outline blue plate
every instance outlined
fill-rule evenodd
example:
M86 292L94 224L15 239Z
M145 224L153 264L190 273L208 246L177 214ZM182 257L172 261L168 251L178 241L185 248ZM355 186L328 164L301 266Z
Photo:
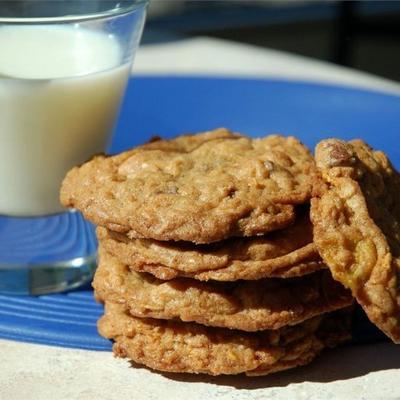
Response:
M251 79L175 77L138 77L131 80L111 150L117 152L143 142L155 135L170 137L186 132L197 132L223 126L253 136L262 136L271 132L295 135L312 149L319 140L329 137L337 137L345 139L361 138L369 142L373 147L385 151L397 166L400 167L400 147L398 143L400 136L400 96L391 95L337 86L288 81Z
M171 137L184 132L196 132L222 126L254 136L260 136L273 132L296 135L306 144L312 148L320 139L332 136L348 139L358 137L368 141L371 145L388 153L395 165L400 166L400 147L397 142L400 132L400 97L391 95L336 86L272 80L184 77L136 77L130 82L111 150L117 152L143 142L155 135ZM94 302L92 291L88 288L66 294L26 297L0 296L0 337L37 343L97 350L109 350L112 344L97 334L95 322L102 313L102 307ZM382 335L359 313L354 331L357 342L383 339Z

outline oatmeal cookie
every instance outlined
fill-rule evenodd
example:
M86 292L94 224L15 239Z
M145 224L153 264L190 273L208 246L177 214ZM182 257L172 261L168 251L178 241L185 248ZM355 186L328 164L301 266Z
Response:
M295 138L273 135L260 139L253 139L233 133L225 129L218 129L213 131L195 135L182 136L171 140L157 140L112 157L98 156L81 166L72 169L63 181L60 197L63 206L79 209L86 218L98 225L104 226L111 230L126 234L131 238L148 238L165 241L169 240L208 243L234 236L253 236L288 226L295 218L293 205L309 201L316 164L308 149Z
M319 143L316 149L316 160L322 176L322 182L316 185L316 196L312 201L311 215L314 226L314 240L323 259L331 270L334 278L350 289L371 320L395 342L400 344L400 290L399 286L400 256L400 175L393 167L384 153L372 149L360 139L347 142L335 139L328 139Z
M249 333L219 328L206 327L192 323L151 319L143 319L130 316L121 304L106 302L106 313L98 322L98 328L101 335L115 341L113 348L115 355L122 357L127 357L138 363L160 371L175 372L203 373L212 375L245 373L249 375L263 375L309 363L324 347L332 347L349 338L349 319L347 313L341 314L334 313L308 320L298 325L277 330Z
M110 231L102 227L97 227L97 235L105 250L138 272L148 272L160 279L167 280L178 277L189 277L200 280L234 281L239 279L254 280L269 277L291 277L298 276L313 272L324 267L313 241L312 225L309 219L309 210L307 209L292 226L260 237L240 238L233 238L217 243L198 245L188 242L164 242L147 239L129 239L126 235Z
M301 278L283 279L267 279L255 281L242 281L225 283L217 282L199 282L192 279L180 278L169 281L162 281L148 274L133 272L125 265L107 253L100 247L100 259L93 283L98 300L125 304L131 315L139 317L149 317L161 319L179 319L183 321L191 321L206 325L248 331L254 331L280 328L286 325L293 325L320 314L348 306L352 303L352 296L343 286L332 279L329 271L325 270Z

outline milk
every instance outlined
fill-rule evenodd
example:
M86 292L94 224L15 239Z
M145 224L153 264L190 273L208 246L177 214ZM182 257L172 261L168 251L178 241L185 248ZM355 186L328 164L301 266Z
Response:
M91 155L104 151L113 128L130 68L128 63L122 65L123 53L116 39L105 34L92 32L78 27L22 26L0 26L0 214L19 216L42 215L62 211L59 201L59 188L64 175L71 167L87 160Z

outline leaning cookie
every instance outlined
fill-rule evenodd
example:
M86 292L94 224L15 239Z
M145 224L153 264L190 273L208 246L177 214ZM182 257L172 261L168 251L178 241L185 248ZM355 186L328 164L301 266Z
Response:
M282 230L276 231L260 237L240 238L232 238L221 242L205 245L197 245L187 242L162 242L149 239L130 239L125 235L110 231L102 227L97 228L98 238L105 250L136 271L141 272L148 272L160 279L167 280L177 277L188 277L201 280L235 281L239 279L255 280L267 277L280 277L284 278L305 275L325 267L321 260L313 240L312 226L309 217L309 209L301 211L294 225Z
M192 136L183 136L170 140L158 140L112 157L98 156L81 166L74 168L66 175L60 193L62 205L80 210L86 218L98 225L104 226L111 230L127 234L130 238L149 238L163 241L180 240L202 243L214 242L233 236L254 236L285 227L292 223L295 217L293 205L306 202L310 198L315 166L314 160L308 149L295 138L273 135L260 139L253 139L232 133L224 128Z
M400 290L399 285L400 263L400 175L393 167L384 153L372 149L360 139L346 142L335 139L321 141L316 148L316 160L322 176L322 181L316 185L316 196L312 201L311 214L314 227L314 240L323 259L331 270L334 278L350 289L371 320L395 342L400 344Z
M98 300L115 302L125 304L132 316L166 319L177 319L196 322L205 325L250 331L281 328L286 325L294 325L320 314L342 308L351 304L353 300L351 294L343 286L332 279L329 271L325 270L301 278L285 279L267 279L255 281L244 281L224 283L216 282L198 282L191 279L180 278L169 281L162 281L148 274L133 272L125 265L104 251L100 246L99 264L93 283Z
M98 328L101 335L114 340L113 350L117 356L125 357L156 370L171 372L203 373L212 375L245 373L249 375L263 375L307 364L326 347L332 347L350 338L349 331L349 316L347 312L341 311L308 320L298 325L277 330L252 333L206 327L191 323L150 319L142 319L130 316L125 310L123 305L106 302L106 313L98 322Z

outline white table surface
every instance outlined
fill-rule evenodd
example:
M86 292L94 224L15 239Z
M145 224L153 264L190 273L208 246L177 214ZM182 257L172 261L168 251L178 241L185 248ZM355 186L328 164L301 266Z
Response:
M326 352L311 365L291 371L260 378L230 377L212 378L201 376L158 374L141 367L132 367L128 361L114 358L111 353L71 349L0 340L0 400L62 400L66 399L93 400L111 399L126 400L148 400L152 399L173 400L187 399L194 400L222 399L325 400L400 400L400 347L389 343L347 347ZM366 88L400 94L400 84L348 69L290 54L217 40L205 38L197 38L168 44L154 45L141 48L135 61L134 74L173 74L272 77L333 83Z

